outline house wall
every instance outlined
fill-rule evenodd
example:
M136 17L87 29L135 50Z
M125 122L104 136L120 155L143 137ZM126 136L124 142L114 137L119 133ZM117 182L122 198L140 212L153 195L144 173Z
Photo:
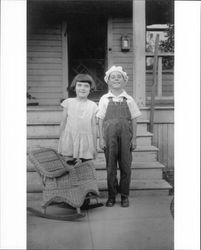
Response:
M167 73L163 73L162 76L162 96L165 97L173 97L174 95L174 77L173 72L169 72ZM153 83L153 73L151 72L147 72L146 75L146 97L150 97L151 95L151 87ZM157 85L156 87L156 95L157 93Z
M168 168L174 168L174 108L172 107L156 107L155 109L154 118L154 122L153 141L153 145L157 147L159 149L158 156L158 160L162 163ZM141 110L143 115L143 118L146 119L150 120L150 108L146 107Z
M37 98L39 105L59 105L60 101L62 97L62 49L61 24L49 24L45 23L40 23L40 26L31 29L28 34L27 41L27 81L28 91L32 96Z
M27 81L29 90L29 93L36 97L40 105L59 105L62 94L63 83L62 82L62 35L62 24L53 25L44 23L40 25L40 27L36 28L28 35L27 46ZM133 96L133 64L132 23L132 19L120 18L113 18L110 23L110 34L108 46L112 48L110 55L110 59L109 63L112 64L120 65L128 72L129 80L126 89L129 94ZM154 133L153 140L153 145L159 148L158 159L159 161L169 168L174 168L174 109L166 107L161 108L157 107L155 113ZM121 38L122 34L127 34L131 40L131 48L129 52L121 52ZM164 77L166 86L163 90L164 95L169 92L173 93L172 82L173 84L173 75L169 74L169 76ZM147 73L146 90L147 96L150 96L150 86L152 82L152 75ZM149 108L147 107L142 109L144 119L150 119Z
M154 128L154 134L153 141L153 145L159 148L158 156L158 160L162 163L168 168L174 168L174 124L170 122L169 122L165 124L161 123L155 123Z
M111 44L109 44L109 49L111 46L112 50L112 53L110 53L110 57L108 61L111 63L109 64L119 65L123 67L127 73L129 78L129 80L126 86L126 90L128 94L133 95L133 54L132 33L132 18L112 18L111 21L111 33L107 35L111 37ZM122 52L121 49L121 36L123 35L128 35L130 38L131 42L131 46L130 51L126 52Z
M129 94L133 96L133 52L133 38L132 40L133 35L132 18L112 18L109 23L110 27L110 33L108 33L109 39L108 37L109 42L108 47L113 50L109 53L109 60L108 58L109 65L121 65L126 71L128 73L129 79L126 89ZM171 96L172 98L174 95L174 77L173 72L164 72L162 75L162 96L167 97ZM153 73L150 71L146 71L146 97L151 97L151 87L153 83ZM131 46L130 51L126 52L121 51L121 35L128 35L131 42Z
M40 105L59 105L60 100L63 96L63 69L62 65L63 61L62 42L62 24L50 24L43 22L45 23L40 23L40 26L33 29L28 33L27 48L27 73L28 91L32 96L36 97ZM133 95L133 52L132 29L132 18L112 18L110 21L110 26L108 34L108 48L111 48L111 52L108 50L108 65L120 65L125 69L128 74L129 78L126 88L127 92L131 95ZM174 81L174 77L173 73L164 73L162 76L162 95L165 97L174 96L174 89L173 85ZM121 52L121 35L128 35L132 44L129 52ZM151 93L151 87L153 80L152 72L146 72L146 97L150 97Z

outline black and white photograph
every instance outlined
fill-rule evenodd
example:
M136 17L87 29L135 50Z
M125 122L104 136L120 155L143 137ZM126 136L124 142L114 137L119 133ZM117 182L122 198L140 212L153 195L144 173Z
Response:
M174 4L173 0L163 1L116 1L112 0L78 1L45 1L27 0L27 138L28 142L27 189L28 208L27 227L27 249L173 249L174 241L174 38Z
M186 231L198 218L196 213L199 209L197 184L200 168L198 160L194 157L198 153L199 145L197 141L192 144L189 140L200 136L194 134L199 125L199 115L190 110L199 105L199 100L191 96L195 93L194 76L189 77L189 84L178 78L180 72L185 80L185 69L180 69L177 55L181 56L180 44L177 39L177 34L184 29L185 35L191 37L192 29L177 26L177 1L168 0L29 0L8 2L4 0L1 8L14 2L19 2L10 11L15 27L11 30L12 25L8 23L9 29L1 28L1 32L7 32L13 44L24 33L23 46L10 46L11 54L7 57L6 50L1 49L2 63L2 86L9 82L21 87L11 95L2 95L1 101L2 111L2 128L11 126L6 133L2 133L2 139L11 140L11 146L1 143L1 165L9 165L1 171L8 177L1 180L1 197L6 198L5 206L10 208L10 222L22 227L23 245L14 237L11 244L8 239L10 232L15 233L15 227L11 228L6 223L6 208L2 208L1 219L4 230L2 234L2 249L32 249L127 250L198 250L198 225L191 229L196 233L187 239L188 243L179 242L177 236L180 232L183 238L187 235ZM186 60L190 72L196 69L193 58L188 59L184 54L196 48L182 39L184 45L182 61ZM15 28L18 24L18 18L13 19L21 6L24 11L22 31ZM182 202L197 209L190 219L185 213L187 209ZM21 70L16 62L21 57L23 77L19 77ZM181 97L186 90L185 102L179 103L178 92ZM9 64L13 56L11 51L17 51L13 63ZM5 103L12 101L10 105L5 114ZM184 122L176 122L178 118L187 118ZM11 120L6 116L9 112L13 113ZM22 203L17 195L22 191ZM19 203L22 207L18 215L17 208ZM12 189L10 196L6 191L8 187ZM197 22L189 14L188 19ZM19 115L23 106L22 120ZM20 125L24 132L17 131ZM1 46L6 44L2 38ZM17 138L12 139L15 131ZM12 65L16 69L12 74ZM178 137L182 147L178 146ZM7 16L2 11L2 17ZM20 213L24 216L22 221ZM190 95L193 100L188 99Z

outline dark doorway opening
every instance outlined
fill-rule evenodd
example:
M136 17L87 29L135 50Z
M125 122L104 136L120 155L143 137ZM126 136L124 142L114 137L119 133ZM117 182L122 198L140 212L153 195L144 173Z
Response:
M71 83L73 78L79 73L87 73L92 76L96 83L96 91L90 94L89 98L95 101L98 101L101 95L107 92L107 85L104 81L104 73L107 67L107 19L101 16L83 15L79 14L70 18L68 21L68 25L67 29L68 35L68 56L69 84ZM76 94L69 90L69 96L72 97Z

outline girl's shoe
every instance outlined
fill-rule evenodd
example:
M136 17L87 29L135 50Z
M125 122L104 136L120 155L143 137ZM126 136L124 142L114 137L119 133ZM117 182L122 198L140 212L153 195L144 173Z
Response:
M69 165L75 165L77 163L77 159L71 159L73 160L68 160L66 163Z

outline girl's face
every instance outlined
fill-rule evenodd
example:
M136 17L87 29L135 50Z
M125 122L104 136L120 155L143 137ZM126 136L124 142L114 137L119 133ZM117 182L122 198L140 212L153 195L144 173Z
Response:
M90 84L87 82L77 82L76 85L75 89L76 95L78 98L82 99L86 99L88 96L90 92Z
M115 89L123 89L125 84L125 81L121 73L117 71L115 71L110 74L108 84L110 88Z

